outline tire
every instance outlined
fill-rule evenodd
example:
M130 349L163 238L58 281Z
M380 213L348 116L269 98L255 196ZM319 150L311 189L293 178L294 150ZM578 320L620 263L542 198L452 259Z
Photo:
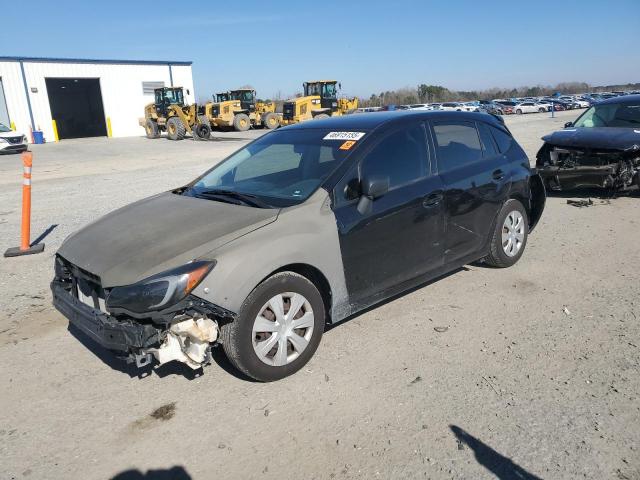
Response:
M330 117L329 115L325 113L320 113L322 114L318 114L313 117L314 120L320 120L325 119Z
M199 140L207 140L210 138L212 130L208 117L204 115L199 115L197 118L198 123L192 129L194 133L194 139Z
M245 300L236 319L232 322L222 326L220 339L227 357L236 368L248 376L258 381L267 382L278 380L293 374L305 365L314 354L320 342L325 326L325 308L323 299L315 285L306 278L293 272L282 272L274 275L257 286ZM276 305L280 304L283 310L288 310L295 295L296 301L301 305L292 320L303 321L306 327L287 331L285 337L271 328L279 323L273 320L276 316L270 306L272 301ZM300 352L294 347L294 343L304 347ZM260 333L260 325L270 330ZM270 350L259 353L261 346ZM285 313L281 318L283 323L287 321ZM311 324L309 324L308 313L311 313ZM286 301L279 304L278 297ZM298 302L301 297L305 302ZM259 314L263 321L258 320Z
M151 139L155 139L160 137L160 132L158 127L157 122L151 119L147 119L146 123L145 124L145 129L147 138Z
M244 113L234 114L233 126L236 131L248 131L251 126L250 120L248 116Z
M520 114L519 115L523 114L523 111L521 109L517 109L516 112L516 114Z
M546 111L545 108L539 108L538 111L540 113L544 113Z
M263 126L268 129L274 129L278 127L279 125L279 120L278 115L272 112L271 112L264 114L263 121Z
M485 258L485 262L493 267L504 268L514 265L521 257L525 249L528 237L528 218L526 210L520 201L513 199L509 199L503 206L498 215L490 243L489 255ZM513 224L511 220L518 220L522 223L515 223L513 231L509 227L509 223ZM509 248L513 245L513 249Z
M182 122L179 117L172 117L168 119L166 126L168 138L172 140L180 140L184 139L186 132L186 128Z

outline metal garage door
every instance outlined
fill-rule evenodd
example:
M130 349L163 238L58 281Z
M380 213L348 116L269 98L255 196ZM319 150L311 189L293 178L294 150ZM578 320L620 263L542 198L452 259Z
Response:
M10 127L10 122L4 91L2 80L0 77L0 123Z

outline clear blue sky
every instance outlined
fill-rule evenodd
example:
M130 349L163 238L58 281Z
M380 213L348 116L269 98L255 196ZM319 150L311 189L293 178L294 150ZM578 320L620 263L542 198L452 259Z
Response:
M199 98L216 91L251 83L262 97L273 97L278 91L284 97L300 90L302 81L318 78L334 78L342 81L343 93L368 97L373 92L426 83L460 90L556 83L563 81L585 81L595 85L640 81L640 0L591 0L551 1L483 0L303 1L149 2L113 0L105 3L86 0L34 1L25 4L17 17L6 17L0 30L0 55L42 56L193 61L195 88Z

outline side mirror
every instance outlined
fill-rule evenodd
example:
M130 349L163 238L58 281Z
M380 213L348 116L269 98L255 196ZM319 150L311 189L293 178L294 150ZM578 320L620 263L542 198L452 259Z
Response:
M366 177L361 180L361 191L362 193L359 201L357 207L358 212L363 215L369 213L371 209L373 201L387 193L389 189L389 177L377 176L372 177Z
M186 90L187 95L190 95L190 91L191 90L187 89Z
M573 122L567 122L564 124L564 128L568 128L573 126Z

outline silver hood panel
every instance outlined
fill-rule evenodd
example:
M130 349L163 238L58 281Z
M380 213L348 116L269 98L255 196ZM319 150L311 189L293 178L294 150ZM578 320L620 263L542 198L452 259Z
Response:
M103 287L132 284L149 276L181 265L198 258L207 258L207 254L237 238L277 220L279 210L255 208L184 196L166 192L131 204L108 214L68 237L58 251L62 257L79 267L100 277Z

